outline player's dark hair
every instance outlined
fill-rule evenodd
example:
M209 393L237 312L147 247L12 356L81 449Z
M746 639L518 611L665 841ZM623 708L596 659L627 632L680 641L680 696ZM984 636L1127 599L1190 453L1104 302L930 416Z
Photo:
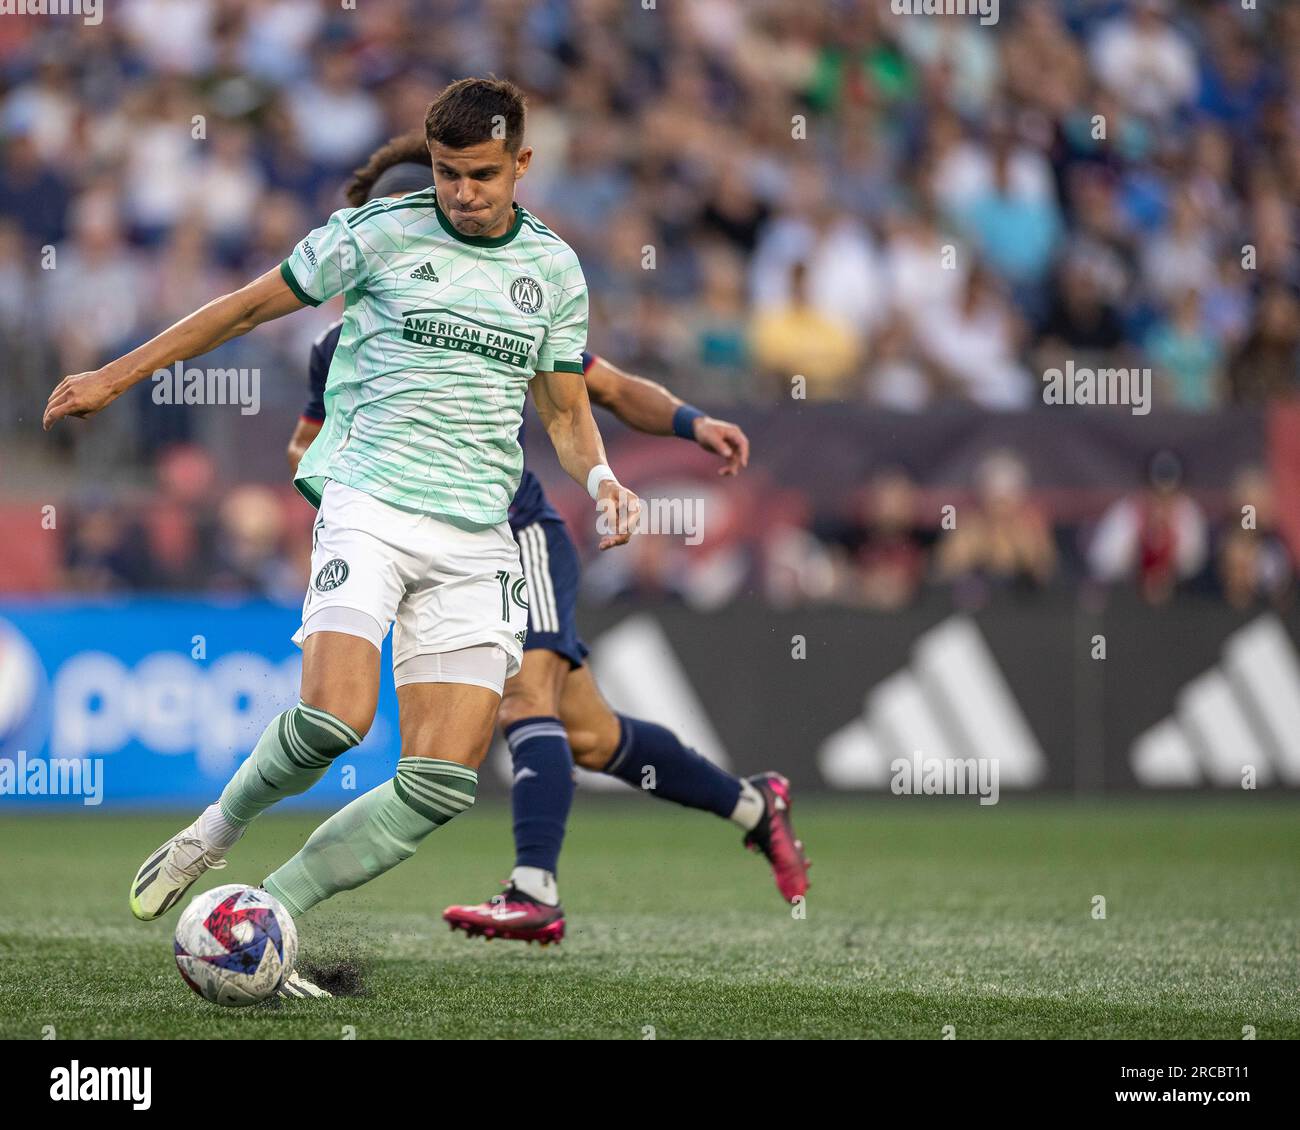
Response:
M427 143L423 134L417 130L393 138L371 154L365 163L354 171L350 180L344 191L345 198L352 207L360 207L368 201L372 187L381 175L390 168L396 165L409 162L430 166L430 160ZM430 184L433 175L430 171Z
M517 153L523 141L525 117L525 96L518 87L507 80L472 78L457 81L445 88L429 106L425 121L426 140L430 143L436 142L452 149L462 149L497 138L501 139L510 153Z

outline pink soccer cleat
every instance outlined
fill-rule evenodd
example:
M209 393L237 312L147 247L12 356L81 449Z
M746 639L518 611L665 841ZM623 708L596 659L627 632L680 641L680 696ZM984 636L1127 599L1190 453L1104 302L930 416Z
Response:
M784 776L776 773L763 773L746 780L764 796L766 810L758 825L745 836L743 843L749 850L762 852L771 865L776 884L783 898L790 901L805 894L809 887L807 872L811 865L804 854L802 842L796 838L790 814L790 784Z
M478 905L454 905L443 911L443 918L453 930L463 930L468 936L538 942L543 946L561 941L566 930L563 909L558 905L550 906L536 900L509 884L503 892Z

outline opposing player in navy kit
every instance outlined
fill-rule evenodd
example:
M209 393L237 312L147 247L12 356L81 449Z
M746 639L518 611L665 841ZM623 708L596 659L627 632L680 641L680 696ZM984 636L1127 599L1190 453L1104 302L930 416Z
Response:
M549 943L563 938L565 925L555 875L574 788L572 764L612 775L653 796L718 814L745 829L744 845L769 859L780 894L790 901L806 892L808 863L790 820L790 784L776 772L739 780L689 748L663 726L617 714L605 703L585 662L587 651L575 625L580 562L573 540L535 475L525 468L509 512L509 524L518 543L529 593L528 624L521 670L506 682L498 718L513 759L512 809L517 860L504 892L481 904L448 907L443 919L469 934ZM686 405L659 384L627 373L585 351L582 360L589 399L638 431L688 438L724 459L721 475L735 475L747 464L749 443L740 428ZM397 139L376 152L348 186L351 204L427 189L430 173L422 136ZM312 347L310 367L311 396L290 442L289 457L294 467L325 422L324 392L340 332L336 323ZM646 768L653 767L654 790L642 790Z

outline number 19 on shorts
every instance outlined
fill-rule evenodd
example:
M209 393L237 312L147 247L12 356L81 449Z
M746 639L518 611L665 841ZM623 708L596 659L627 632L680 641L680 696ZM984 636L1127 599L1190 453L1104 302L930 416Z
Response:
M527 612L528 604L526 581L523 575L510 573L504 570L497 570L496 576L501 588L502 618L505 622L510 622L510 607L511 603Z

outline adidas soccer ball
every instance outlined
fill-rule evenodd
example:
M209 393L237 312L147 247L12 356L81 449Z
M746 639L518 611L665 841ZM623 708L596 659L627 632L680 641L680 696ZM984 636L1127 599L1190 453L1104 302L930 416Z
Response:
M181 975L188 985L203 998L218 1005L239 1007L254 1004L273 995L292 971L297 958L297 933L293 920L281 904L265 891L237 883L217 887L195 897L180 918L175 934L175 959Z

